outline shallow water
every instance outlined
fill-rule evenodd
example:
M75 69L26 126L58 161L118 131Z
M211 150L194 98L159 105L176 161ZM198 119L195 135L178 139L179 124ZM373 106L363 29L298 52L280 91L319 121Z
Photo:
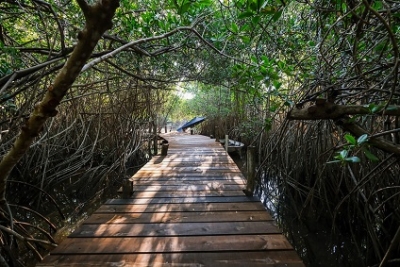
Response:
M300 257L302 258L307 267L360 267L365 266L364 261L364 256L358 252L364 249L356 246L357 243L350 239L348 235L332 231L333 227L331 221L324 221L316 211L308 211L306 215L302 208L302 203L294 201L292 196L289 195L278 183L277 179L264 179L261 185L256 189L256 193L266 208L277 222L280 228L295 248ZM303 211L300 216L299 211Z
M357 244L346 235L332 231L332 226L331 222L322 222L319 215L312 211L307 213L307 216L303 215L301 216L297 215L302 208L300 203L293 200L293 196L290 196L279 184L279 179L267 179L263 178L261 182L261 186L257 186L255 194L258 196L265 207L276 221L278 226L294 247L299 255L302 259L307 267L364 267L364 255L360 254L357 250L363 251L363 248L358 248L353 244ZM231 154L232 158L239 167L244 175L246 175L245 159L236 154Z

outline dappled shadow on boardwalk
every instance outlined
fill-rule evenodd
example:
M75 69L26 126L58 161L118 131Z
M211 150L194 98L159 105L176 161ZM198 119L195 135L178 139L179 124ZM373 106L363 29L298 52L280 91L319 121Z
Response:
M133 176L134 192L132 198L108 200L46 259L42 266L293 266L304 266L286 239L281 234L271 218L258 199L246 197L242 191L245 186L244 177L222 147L212 139L202 136L178 135L166 135L169 145L168 155L163 157L155 157Z

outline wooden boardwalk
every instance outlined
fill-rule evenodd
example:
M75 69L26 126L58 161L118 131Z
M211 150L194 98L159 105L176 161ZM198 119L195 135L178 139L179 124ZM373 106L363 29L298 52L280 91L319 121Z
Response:
M287 240L281 233L258 199L246 197L243 192L245 180L237 166L220 145L212 139L197 135L174 135L164 136L169 142L168 156L156 156L133 176L134 193L131 199L110 199L102 206L37 266L94 266L117 267L140 266L230 266L278 266L305 267Z

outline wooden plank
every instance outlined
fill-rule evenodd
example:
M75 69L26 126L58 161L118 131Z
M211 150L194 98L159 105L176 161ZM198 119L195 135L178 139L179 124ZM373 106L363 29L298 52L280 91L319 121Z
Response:
M184 204L193 203L214 203L245 202L260 202L256 197L236 196L223 197L215 196L207 196L205 197L183 197L161 198L157 198L153 199L151 198L129 199L112 199L108 200L105 204L112 204L116 205L125 204L173 204L186 203Z
M225 185L216 183L212 183L210 184L205 184L207 185L199 184L191 184L187 185L187 184L164 185L137 185L133 188L135 192L140 192L147 191L145 192L154 191L179 191L196 192L196 191L200 192L205 191L203 192L216 191L239 191L242 193L239 195L243 196L244 193L241 191L245 188L241 185Z
M228 251L242 251L246 250L253 251L276 250L288 250L293 248L285 237L279 234L275 235L242 235L238 236L234 235L220 236L196 236L152 237L116 237L106 238L102 237L96 238L69 238L63 241L52 253L52 255L61 254L95 254L99 253L103 254L126 253L151 253L156 251L169 252L205 252Z
M198 174L211 173L214 175L222 173L230 173L232 174L241 173L239 169L237 168L212 167L209 168L205 167L184 167L180 168L176 167L168 168L168 167L155 170L152 170L152 168L148 169L144 167L139 171L137 173L138 175L142 175L143 173L162 174L172 174L174 175L179 173L180 174L193 173ZM135 174L133 177L137 176Z
M183 158L189 156L196 156L215 157L219 157L223 158L223 157L227 158L228 156L225 152L224 150L212 151L206 151L186 150L179 150L169 149L168 151L168 155L163 158L170 158L179 157Z
M178 204L174 203L160 204L151 204L147 205L139 204L134 204L128 203L124 205L122 201L118 204L114 202L114 204L110 204L102 205L95 213L107 213L111 212L115 213L148 212L198 212L213 211L217 212L224 211L233 211L237 212L244 211L265 211L265 209L260 202L230 203L184 203Z
M182 197L208 197L213 196L211 197L220 196L239 196L243 195L243 191L233 191L217 190L211 191L211 190L200 192L202 191L190 190L186 191L182 190L172 191L174 190L164 191L156 191L152 190L154 191L142 191L134 192L133 197L137 199L144 198L170 198L175 197L173 198Z
M131 267L135 266L146 267L170 267L174 266L187 267L197 267L201 266L220 267L244 267L248 266L255 267L304 267L304 266L294 251L255 251L246 252L239 251L235 252L200 252L192 253L188 252L184 253L168 253L146 254L106 254L92 255L88 254L82 255L60 255L55 256L51 255L46 258L46 262L38 265L44 267L92 267L96 266L105 267Z
M212 178L216 178L217 180L223 178L229 179L234 178L240 178L245 179L243 175L241 173L237 172L224 173L216 172L171 172L173 171L163 173L162 171L154 172L144 171L140 172L140 170L136 175L131 178L131 179L152 178L184 178L197 177L201 176L205 178L206 179L208 179L208 177Z
M212 143L211 142L211 146L203 146L202 142L198 142L196 143L186 144L182 146L178 146L172 145L170 146L169 150L173 151L177 151L179 152L183 151L200 152L207 152L211 151L216 152L222 152L225 150L224 149L220 144L216 145ZM194 146L197 145L199 146Z
M226 154L224 150L220 150L204 152L200 151L184 150L178 151L173 149L169 149L168 152L167 156L155 156L151 159L148 161L159 161L179 159L180 161L184 160L188 158L200 158L217 157L227 159L231 159L231 157L227 154ZM186 155L183 158L182 155Z
M240 178L234 179L224 179L220 177L211 177L204 179L207 177L200 177L197 176L193 177L181 177L183 178L175 177L168 178L166 177L148 177L136 178L132 180L134 185L176 185L177 183L182 184L208 184L217 183L225 185L246 185L246 181Z
M213 178L218 179L239 179L237 178L245 179L243 175L240 173L217 173L219 174L203 172L205 173L201 173L199 172L187 173L183 173L175 172L164 173L160 171L156 172L146 171L139 171L130 179L145 178L164 178L168 179L177 178L187 178L196 177L196 179L199 177L204 177L205 179L209 179Z
M83 237L87 238L91 237L95 238L100 237L148 237L152 236L156 237L177 236L202 236L206 235L210 236L215 235L233 235L266 234L279 234L280 232L273 222L269 221L249 221L247 222L211 222L189 223L165 223L143 224L138 223L132 224L114 224L110 227L96 224L85 224L71 234L70 237L74 238L79 237L79 238ZM236 238L240 239L240 235Z
M193 166L214 167L236 167L236 164L232 161L228 162L228 161L224 162L213 160L208 161L210 162L199 161L201 160L185 161L180 160L178 161L152 161L148 162L145 166L156 168L161 167L180 167Z
M213 212L209 211L197 212L153 212L115 213L102 213L98 212L90 216L83 224L103 224L136 223L152 223L183 222L187 223L200 222L229 222L252 221L272 221L272 217L264 210L260 211L243 211L239 212L235 211L223 211Z
M147 162L154 162L158 163L165 162L187 162L198 161L207 163L218 162L222 163L225 162L234 162L230 156L222 153L220 154L211 154L185 153L187 154L183 157L182 158L182 154L170 154L167 156L155 156Z
M234 163L234 161L229 157L225 155L226 156L216 156L196 155L189 156L191 155L184 157L177 157L179 156L173 157L161 157L157 156L152 158L149 162L149 163L153 163L157 164L161 163L181 163L192 162L199 163L197 162L204 163L216 163L214 162L223 163Z
M195 166L189 165L176 166L155 166L145 165L139 170L142 171L149 171L156 172L160 171L164 172L173 171L184 171L182 172L191 171L221 171L236 172L240 171L237 167L237 166L232 164L228 164L222 165L214 164L214 166L206 166L202 165L198 166L197 167L195 163Z

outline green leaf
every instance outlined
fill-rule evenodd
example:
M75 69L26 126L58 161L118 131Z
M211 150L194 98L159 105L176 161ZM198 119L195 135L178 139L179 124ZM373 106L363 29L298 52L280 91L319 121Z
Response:
M380 111L381 110L383 106L381 105L371 104L370 103L369 108L371 112L371 113L375 113Z
M382 1L373 1L372 4L373 2L372 6L375 10L379 10L382 9L383 6Z
M269 109L270 112L275 112L279 107L280 106L276 104L272 104Z
M282 10L276 12L275 13L272 18L273 21L275 22L280 18L282 14Z
M363 152L368 159L375 162L379 161L379 158L370 152L368 149L364 148L363 151Z
M284 105L290 107L294 106L294 102L290 100L286 100L284 103Z
M183 3L179 9L178 14L182 15L183 14L187 12L191 5L191 3L189 2L185 3Z
M244 77L239 80L239 84L243 84L242 85L247 83L248 81L249 80L245 77Z
M361 135L357 140L357 143L360 145L368 141L368 135L366 134Z
M264 75L262 75L255 73L257 74L253 74L252 77L255 81L259 82L263 80L264 80Z
M259 10L259 7L257 3L255 2L251 2L249 6L250 9L256 12Z
M339 155L339 159L345 160L343 159L347 158L347 156L349 152L348 150L343 150L341 151L340 151Z
M254 12L250 11L246 11L238 15L238 19L242 19L253 16L254 14Z
M12 111L16 111L17 110L17 106L15 104L11 103L5 105L6 109Z
M371 110L372 112L373 113L379 112L382 108L381 106L376 106Z
M281 77L275 72L273 72L270 68L269 77L269 78L275 80L277 80Z
M252 19L252 23L256 25L258 24L260 20L260 16L254 16Z
M261 9L263 9L268 3L268 1L260 0L257 1L259 2L258 5L260 8Z
M250 37L246 36L240 36L241 39L244 44L249 44L251 40Z
M350 135L351 134L346 134L344 137L348 143L352 144L353 145L357 145L357 141L354 136Z
M260 71L263 75L267 75L268 73L267 69L263 66L260 66Z
M243 32L250 31L250 25L249 24L245 24L243 25L242 25L240 30Z
M342 3L342 10L343 12L347 12L347 5L344 3Z
M279 89L282 85L282 83L278 81L274 80L273 83L273 84L275 88L275 89Z
M348 162L357 163L361 162L360 158L356 156L352 156L352 157L345 158L345 161Z
M231 28L232 32L237 33L238 33L239 29L236 23L232 23Z
M262 13L267 14L275 14L277 12L277 8L272 6L270 6L263 8L261 11Z
M398 107L394 105L390 105L385 109L388 111L395 111L399 108Z

